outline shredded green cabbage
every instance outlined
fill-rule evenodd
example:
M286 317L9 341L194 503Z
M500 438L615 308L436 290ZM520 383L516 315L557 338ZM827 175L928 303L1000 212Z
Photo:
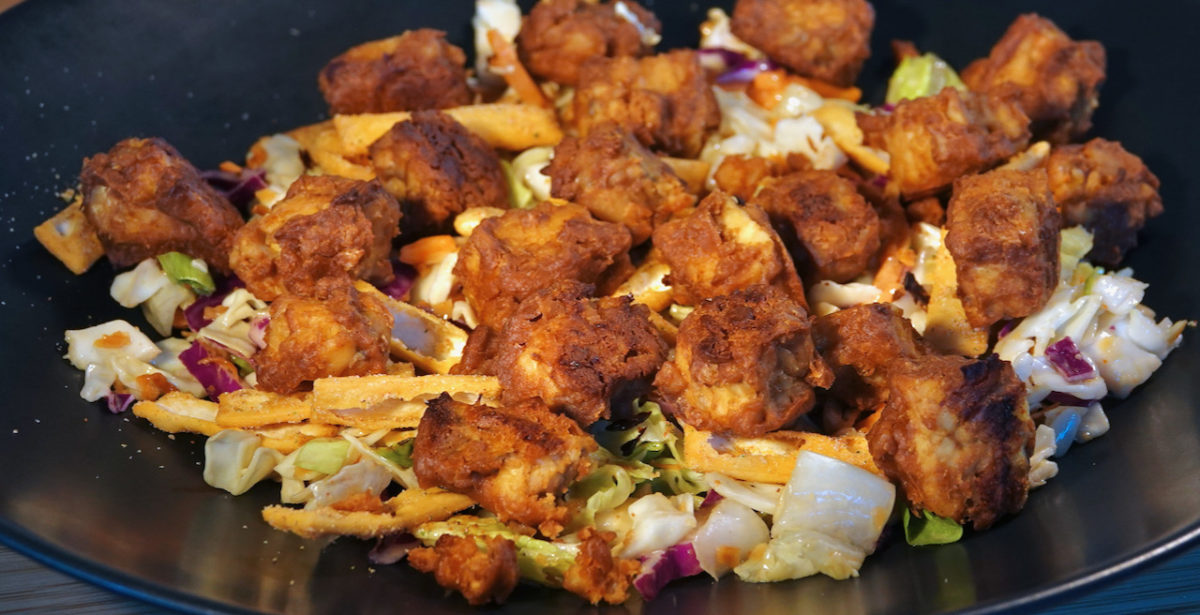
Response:
M216 289L214 281L203 261L179 252L170 252L158 255L157 260L172 282L185 284L197 293L206 296L211 295Z
M349 453L350 443L341 438L322 438L309 441L298 449L295 464L298 467L328 475L336 473L346 463Z
M546 541L515 533L496 518L483 518L461 515L442 522L424 523L413 532L415 537L427 546L433 546L441 536L447 534L465 537L474 537L482 549L482 537L502 537L513 541L517 549L518 565L522 578L546 585L560 586L566 570L574 563L577 553L577 546L564 543Z
M967 89L953 69L943 60L934 54L927 53L922 55L904 59L896 69L889 81L885 102L894 104L906 99L913 99L934 95L947 86L963 91Z

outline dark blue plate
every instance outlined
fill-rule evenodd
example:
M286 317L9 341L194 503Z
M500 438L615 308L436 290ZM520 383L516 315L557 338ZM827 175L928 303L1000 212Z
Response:
M377 2L138 0L107 2L32 0L0 16L0 300L3 409L0 419L0 541L80 577L148 600L191 611L322 613L476 612L406 566L370 567L364 557L369 546L348 539L325 546L271 530L259 518L259 508L276 500L277 488L266 484L237 499L202 483L202 439L162 434L131 416L114 416L77 396L83 377L63 360L62 331L131 315L107 297L113 271L105 262L75 278L35 243L30 229L64 205L55 193L72 186L82 158L131 135L165 137L201 168L238 158L258 136L324 118L315 76L325 61L353 44L424 25L446 30L461 44L469 40L469 0ZM767 585L695 579L673 585L652 604L610 610L663 613L919 613L1025 609L1136 568L1190 541L1200 530L1200 345L1190 331L1184 345L1130 401L1108 404L1112 433L1069 454L1057 479L1033 494L1024 513L957 545L917 549L894 543L868 560L859 579L842 582L819 578ZM1145 302L1173 318L1197 318L1200 210L1189 165L1196 159L1199 56L1192 46L1200 3L1112 1L1081 3L878 1L874 56L861 79L870 100L879 101L889 65L887 42L904 37L960 66L985 53L1017 14L1037 9L1077 38L1098 39L1108 47L1109 68L1093 133L1121 141L1160 175L1167 213L1150 224L1129 263L1151 286ZM646 2L666 23L666 45L694 45L705 2ZM588 608L574 596L522 586L502 612L566 613Z

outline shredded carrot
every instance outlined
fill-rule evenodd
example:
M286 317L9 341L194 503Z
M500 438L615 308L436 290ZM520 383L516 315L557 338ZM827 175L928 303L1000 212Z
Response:
M773 109L782 99L783 91L787 84L786 75L782 70L759 71L754 77L746 91L747 96L760 106L766 109Z
M493 50L493 55L489 60L489 65L493 71L500 75L524 103L545 108L551 108L551 104L518 59L516 51L511 42L506 39L498 30L490 29L487 33L487 38Z
M96 348L111 349L121 348L127 345L131 342L129 335L121 330L113 333L102 336L93 343Z
M423 238L402 247L399 254L399 261L412 265L417 266L439 262L447 255L457 250L457 245L452 236L448 235L436 235Z
M223 171L236 174L242 172L242 167L234 162L226 160L219 164L219 169Z

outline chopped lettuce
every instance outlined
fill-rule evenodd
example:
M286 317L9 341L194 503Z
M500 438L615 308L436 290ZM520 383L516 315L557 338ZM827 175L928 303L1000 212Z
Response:
M333 474L340 470L347 460L349 453L350 443L343 439L320 438L309 441L299 448L295 463L297 467L329 475Z
M574 562L579 549L577 545L543 540L516 533L497 519L458 515L446 521L421 524L413 533L426 546L433 546L441 536L447 534L464 537L469 536L480 542L483 537L497 537L506 538L513 541L517 549L518 566L522 577L544 585L559 586L566 571Z
M216 289L216 285L204 261L189 256L179 252L168 252L158 256L157 259L162 269L173 282L187 285L198 294L206 296L211 295Z
M905 58L895 70L889 81L885 102L894 104L906 99L913 99L934 95L946 87L950 87L965 91L966 87L953 69L943 60L931 52L918 56Z
M637 424L624 428L614 423L603 421L597 423L592 432L596 439L613 457L613 462L626 467L635 473L634 478L648 477L637 481L649 480L653 491L672 494L685 493L699 493L707 490L708 486L702 475L685 467L679 449L682 431L666 418L659 405L653 402L635 403L636 416L643 417Z
M909 545L918 546L949 544L959 541L964 533L961 525L951 519L941 517L928 511L923 511L922 516L918 517L912 515L906 506L903 511L903 524L906 541Z
M412 452L415 439L410 438L389 447L381 447L374 449L379 455L398 466L407 469L413 466Z

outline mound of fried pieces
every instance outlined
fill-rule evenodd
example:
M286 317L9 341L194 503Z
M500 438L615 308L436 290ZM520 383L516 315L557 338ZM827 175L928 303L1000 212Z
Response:
M38 240L77 274L103 256L120 269L173 250L203 260L216 275L236 278L270 310L262 347L250 357L257 384L208 401L161 383L154 395L143 390L132 412L164 431L204 434L238 429L285 456L314 439L371 433L376 447L411 442L411 470L394 496L362 492L318 508L266 507L266 522L302 536L393 537L466 511L494 516L521 536L553 538L575 531L579 554L559 583L594 603L625 601L639 562L614 556L612 532L575 526L567 490L594 468L597 443L588 430L600 422L629 420L632 399L653 399L681 429L686 467L756 482L784 484L803 449L840 459L899 484L910 507L982 529L1021 509L1027 498L1034 429L1023 386L1009 364L985 353L999 326L1041 309L1059 281L1059 229L1081 224L1095 236L1089 259L1111 265L1120 262L1146 220L1162 212L1157 180L1135 155L1102 138L1076 143L1088 132L1105 72L1105 50L1096 41L1077 42L1036 14L1020 16L990 52L963 71L965 86L875 109L857 106L856 78L866 56L875 12L865 0L737 0L730 35L775 63L748 82L718 84L697 50L655 50L660 20L633 0L543 0L524 16L514 38L496 29L485 32L491 54L469 71L465 53L436 30L420 29L356 46L330 61L317 76L332 119L259 140L243 164L221 164L243 195L219 189L164 140L133 138L86 159L71 205L37 229ZM765 107L788 84L803 84L826 99L813 115L845 155L835 168L817 168L804 156L728 155L717 166L698 158L724 122L713 88L743 91ZM505 600L520 578L513 539L445 537L408 553L409 562L476 604ZM805 291L816 282L865 280L878 290L873 303L836 310ZM946 229L927 288L914 284L913 227L920 221ZM546 149L540 177L550 192L520 202L517 153ZM907 293L925 306L929 320L921 336L890 302ZM209 361L237 375L230 351L213 344ZM379 290L415 274L419 286L399 296ZM282 171L277 161L288 147L301 167ZM910 44L896 43L898 59L918 53Z

